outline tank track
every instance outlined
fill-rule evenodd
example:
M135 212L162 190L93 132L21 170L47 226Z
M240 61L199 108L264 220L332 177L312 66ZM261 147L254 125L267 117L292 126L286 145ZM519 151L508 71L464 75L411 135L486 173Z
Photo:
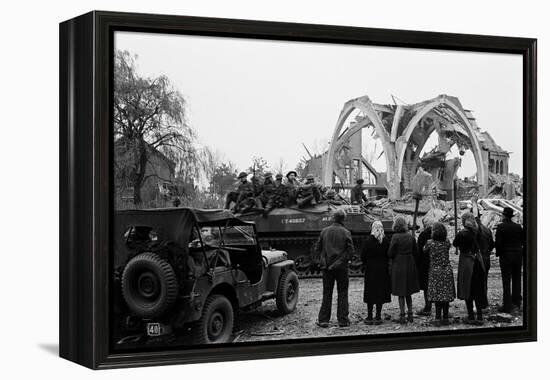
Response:
M293 237L269 236L271 237L259 237L259 241L263 249L271 248L283 250L288 253L288 257L296 262L297 271L299 278L320 278L322 275L319 264L312 259L313 246L317 240L317 236ZM349 265L349 276L353 277L364 276L364 271L360 256L359 249L366 236L358 235L360 236L352 236L356 250Z

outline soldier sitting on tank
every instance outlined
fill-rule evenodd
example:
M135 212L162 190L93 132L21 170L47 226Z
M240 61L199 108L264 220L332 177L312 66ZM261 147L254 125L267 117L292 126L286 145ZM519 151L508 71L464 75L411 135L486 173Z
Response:
M272 196L271 201L273 208L280 208L285 207L285 201L287 198L287 191L286 186L282 183L283 175L281 174L277 174L274 184L274 190Z
M258 175L253 175L252 179L251 177L251 182L253 190L254 197L258 198L259 197L260 197L263 190L263 186Z
M356 184L351 190L350 198L351 202L353 205L362 204L363 202L367 202L368 200L366 196L363 191L363 186L364 180L360 178L356 180Z
M291 206L295 204L298 190L300 184L296 178L297 174L296 171L290 170L286 175L287 180L285 184L286 190L286 195L285 204L287 207Z
M341 197L335 190L331 188L326 191L324 195L323 199L327 201L327 203L334 205L341 205L345 204L345 202Z
M236 190L231 192L227 195L225 207L227 210L232 202L236 203L235 204L232 210L234 212L242 212L242 208L247 208L250 203L249 199L252 198L254 201L254 193L252 183L247 180L247 172L241 172L238 177L240 182Z
M276 185L275 181L273 181L272 173L266 172L264 176L264 182L262 187L262 191L258 198L259 202L259 206L263 208L264 214L268 213L270 211L275 207L274 204L273 199L275 195Z
M321 195L319 190L319 186L315 183L313 174L308 174L306 177L306 183L299 186L296 200L299 208L305 208L313 206L321 201Z
M261 210L263 209L262 200L263 184L260 180L260 177L257 175L253 175L251 179L252 186L253 190L253 195L254 203L252 207L252 209Z
M224 208L229 210L232 202L236 205L240 194L239 189L240 188L242 184L247 182L246 180L247 174L243 172L241 172L237 178L238 178L239 183L236 190L232 191L229 192L226 196L226 200Z

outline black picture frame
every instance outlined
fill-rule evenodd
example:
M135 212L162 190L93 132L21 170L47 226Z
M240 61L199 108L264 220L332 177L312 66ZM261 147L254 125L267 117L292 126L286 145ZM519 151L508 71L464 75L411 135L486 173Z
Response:
M212 18L93 11L60 24L60 314L60 356L90 368L110 368L315 355L535 341L537 337L537 170L536 166L537 148L537 39L379 29ZM181 350L114 354L109 350L109 257L111 237L112 202L111 90L113 55L113 35L115 31L124 31L280 40L445 50L520 54L523 58L523 137L524 209L528 211L524 220L526 236L524 282L524 323L522 327L501 329L478 329L459 333L393 334L389 336L363 336L229 345Z

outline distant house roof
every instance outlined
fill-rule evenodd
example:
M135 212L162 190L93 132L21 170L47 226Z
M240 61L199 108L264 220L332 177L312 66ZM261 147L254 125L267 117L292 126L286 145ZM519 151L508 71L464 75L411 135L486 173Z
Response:
M169 170L174 174L176 166L175 162L170 159L164 154L147 142L146 148L151 156L153 156L164 162L168 166ZM114 145L115 149L120 148L124 146L121 138L118 139L114 141Z
M161 152L148 143L147 145L147 149L149 150L150 154L156 157L165 162L170 169L171 172L173 173L175 170L176 165L175 162L170 159L165 155Z
M484 139L480 141L481 144L483 149L486 150L494 152L510 154L506 150L502 149L494 140L491 135L487 132L482 132Z

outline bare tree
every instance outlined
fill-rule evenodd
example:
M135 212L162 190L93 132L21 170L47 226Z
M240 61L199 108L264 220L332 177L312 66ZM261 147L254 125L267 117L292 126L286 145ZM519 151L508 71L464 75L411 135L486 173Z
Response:
M252 173L258 178L262 177L267 170L268 168L268 164L266 160L262 157L260 156L261 157L254 156L252 160L252 165L248 168L248 172Z
M275 172L274 174L278 174L279 173L284 175L287 169L287 165L286 162L283 157L280 157L278 162L277 163L273 168Z
M195 134L186 121L186 105L183 95L177 90L173 88L168 78L163 75L153 78L142 78L136 71L136 56L132 56L128 51L117 50L115 56L114 85L114 121L115 147L115 176L118 184L133 186L134 205L142 204L141 189L147 178L158 175L154 173L147 174L147 167L153 154L157 151L176 164L176 172L182 176L191 176L196 174L198 169L198 157L195 145Z
M209 191L211 194L214 193L213 184L213 178L216 173L216 171L222 162L223 160L223 154L219 150L208 147L210 146L205 146L200 153L201 168L210 186Z

